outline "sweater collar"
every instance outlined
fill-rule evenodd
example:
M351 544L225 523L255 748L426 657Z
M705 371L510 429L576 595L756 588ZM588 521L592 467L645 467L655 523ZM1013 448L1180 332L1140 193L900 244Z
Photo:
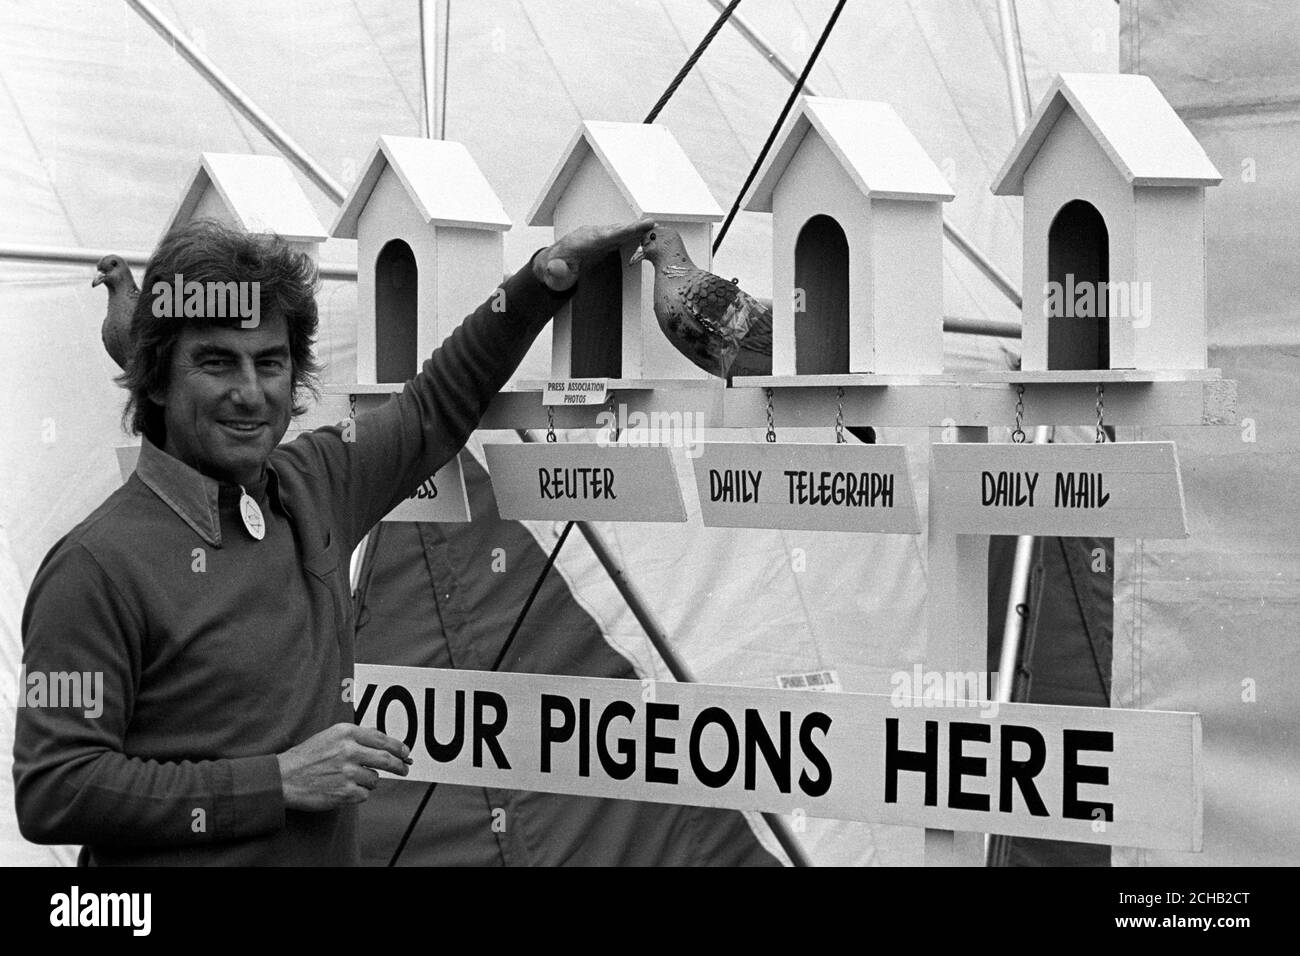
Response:
M221 522L220 518L223 507L236 509L240 493L239 486L223 483L203 474L159 448L143 435L136 471L142 482L158 495L177 515L209 544L220 549L222 545ZM268 460L262 481L245 487L249 494L263 506L271 499L284 511L284 504L277 474L272 464Z

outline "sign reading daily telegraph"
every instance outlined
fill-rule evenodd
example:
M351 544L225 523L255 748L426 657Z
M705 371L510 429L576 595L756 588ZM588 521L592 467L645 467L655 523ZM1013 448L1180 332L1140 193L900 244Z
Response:
M704 443L702 454L693 461L703 521L706 526L859 532L919 533L920 528L904 445L871 446L840 444Z

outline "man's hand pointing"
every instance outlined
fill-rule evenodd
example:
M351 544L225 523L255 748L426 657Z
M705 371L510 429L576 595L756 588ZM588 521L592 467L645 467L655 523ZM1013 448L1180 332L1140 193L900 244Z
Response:
M633 222L616 225L582 227L569 233L535 256L532 262L533 273L538 280L554 291L566 291L577 282L584 262L595 260L631 241L639 241L644 234L655 227L655 221L648 217Z

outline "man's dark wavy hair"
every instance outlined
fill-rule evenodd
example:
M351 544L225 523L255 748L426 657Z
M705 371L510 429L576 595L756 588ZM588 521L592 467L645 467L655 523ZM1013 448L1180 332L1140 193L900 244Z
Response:
M250 234L207 219L197 219L174 228L162 240L149 260L131 323L133 346L127 370L114 381L131 392L122 416L123 429L131 434L142 434L160 448L165 440L164 409L149 397L166 391L176 344L183 327L239 326L241 316L196 318L155 316L153 288L160 281L170 288L177 273L187 282L260 282L260 317L285 316L293 379L293 416L303 415L309 406L298 402L302 390L319 400L319 375L321 368L312 351L319 324L315 295L319 285L318 271L308 255L294 250L283 237L272 234Z

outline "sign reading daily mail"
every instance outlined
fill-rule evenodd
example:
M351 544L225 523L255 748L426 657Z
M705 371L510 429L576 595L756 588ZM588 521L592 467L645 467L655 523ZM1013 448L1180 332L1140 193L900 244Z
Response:
M360 722L406 742L414 759L407 779L627 799L1187 851L1201 849L1201 722L1197 714L968 701L894 695L826 694L763 688L365 665L357 665L350 693Z

